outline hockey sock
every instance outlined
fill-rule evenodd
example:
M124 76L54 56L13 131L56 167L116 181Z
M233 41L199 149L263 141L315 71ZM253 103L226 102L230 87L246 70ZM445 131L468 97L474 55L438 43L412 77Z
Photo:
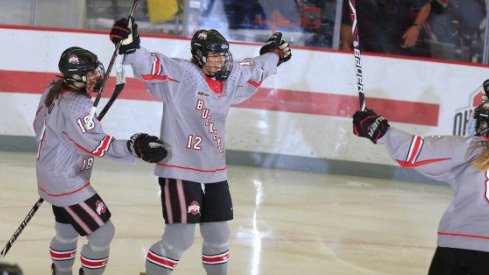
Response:
M167 224L165 227L165 231L161 240L153 244L148 252L145 266L146 266L146 275L166 275L171 273L177 265L183 253L193 244L195 231L195 224Z
M110 220L105 224L99 228L95 231L87 236L88 243L83 246L80 259L84 273L84 274L89 275L98 275L103 273L107 264L109 255L110 248L110 244L113 238L115 230L113 225Z
M229 255L229 242L230 230L227 222L209 222L207 223L201 223L200 226L201 233L204 239L202 250L202 263L208 275L227 275L227 266Z
M50 244L50 254L52 261L54 263L55 275L71 275L74 262L75 261L77 244L77 239L79 235L73 227L69 224L65 224L56 222L55 227L56 235L52 240Z

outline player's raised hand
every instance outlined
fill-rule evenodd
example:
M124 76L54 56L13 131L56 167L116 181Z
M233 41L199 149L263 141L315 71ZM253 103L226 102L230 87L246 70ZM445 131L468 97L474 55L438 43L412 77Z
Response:
M168 152L166 146L158 137L149 135L144 133L136 133L129 139L127 143L127 147L132 154L145 161L151 163L155 163L159 162L163 160L168 156Z
M140 48L140 38L138 32L138 26L135 22L134 18L131 16L129 22L127 18L123 18L115 22L111 30L110 35L110 39L116 46L122 39L122 43L119 49L119 54L128 54L133 53L136 49Z
M367 109L364 111L357 111L353 116L353 131L356 136L369 138L373 143L376 143L378 139L382 137L387 131L390 126L387 120L382 116L377 115L373 110Z
M272 35L265 43L265 44L260 50L260 55L261 55L268 52L274 52L279 55L279 60L278 65L279 65L284 62L286 62L291 59L292 53L291 55L291 50L288 43L281 39L282 37L282 33L280 32L276 32L272 34Z

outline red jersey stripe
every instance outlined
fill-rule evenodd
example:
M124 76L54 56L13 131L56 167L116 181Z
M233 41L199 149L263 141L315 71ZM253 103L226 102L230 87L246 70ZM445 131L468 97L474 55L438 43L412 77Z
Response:
M73 194L82 190L90 185L90 182L87 182L81 187L75 190L69 192L57 194L48 193L46 190L41 187L39 187L39 190L46 194L46 195L51 196L57 197L61 196L65 196Z
M172 168L182 169L195 171L198 172L210 173L222 171L226 169L226 167L214 169L215 170L205 170L189 167L179 166L175 165L163 164L159 163L156 165L161 166Z
M400 166L407 168L415 168L420 166L427 165L432 163L444 161L452 159L450 158L440 158L438 159L432 159L416 162L412 163L404 161L398 160L397 161Z

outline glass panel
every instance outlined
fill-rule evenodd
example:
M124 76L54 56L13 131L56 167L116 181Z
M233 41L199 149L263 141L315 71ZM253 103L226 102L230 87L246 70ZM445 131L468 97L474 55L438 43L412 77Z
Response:
M269 37L272 31L281 31L288 40L290 44L311 46L328 47L332 45L336 6L336 0L319 1L313 0L251 0L247 1L229 0L188 0L188 17L185 29L185 35L189 36L198 29L205 28L214 28L219 30L227 37L232 40L263 42Z
M329 48L351 49L351 25L349 0L150 0L141 0L134 14L142 33L160 33L182 35L189 37L197 30L203 28L215 28L231 40L261 42L265 41L273 31L281 31L291 45L307 46ZM370 52L438 58L449 60L481 63L484 51L486 12L486 0L356 0L361 49L366 52ZM76 0L68 1L46 0L22 0L14 1L0 0L5 14L0 19L0 24L8 24L95 29L110 29L115 19L126 17L133 1L121 0Z
M429 25L431 29L431 45L433 57L454 60L474 62L480 63L482 60L486 15L486 0L437 0L432 3L433 9L429 21Z
M430 57L451 60L482 63L486 16L486 0L357 0L356 3L361 51L423 57ZM348 0L344 0L344 6L342 34L342 49L351 49L351 24Z
M33 0L19 0L15 1L1 0L0 2L2 9L2 16L0 16L0 24L23 25L31 25L31 10L33 7Z

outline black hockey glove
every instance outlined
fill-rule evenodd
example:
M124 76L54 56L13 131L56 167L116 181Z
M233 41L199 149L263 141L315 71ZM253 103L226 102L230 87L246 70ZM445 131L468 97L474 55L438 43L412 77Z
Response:
M136 51L136 49L140 48L140 38L138 32L138 26L135 22L134 18L132 16L130 19L130 23L128 26L128 21L126 17L115 22L111 30L110 35L110 39L116 46L122 39L122 43L119 49L119 54L128 54L132 53Z
M138 157L147 162L152 163L156 163L161 161L167 157L168 152L164 143L155 136L151 136L147 134L143 133L137 133L132 135L130 139L127 143L127 147L132 154Z
M277 65L277 66L284 62L286 62L291 59L292 53L291 55L291 50L288 43L283 40L281 40L282 34L281 32L276 32L272 34L272 35L265 43L265 44L260 50L260 55L270 52L274 52L278 54L279 56L279 61Z
M375 145L378 139L382 137L387 131L390 126L387 120L382 116L377 115L373 110L366 109L366 111L357 111L353 116L353 131L356 136L369 138Z

